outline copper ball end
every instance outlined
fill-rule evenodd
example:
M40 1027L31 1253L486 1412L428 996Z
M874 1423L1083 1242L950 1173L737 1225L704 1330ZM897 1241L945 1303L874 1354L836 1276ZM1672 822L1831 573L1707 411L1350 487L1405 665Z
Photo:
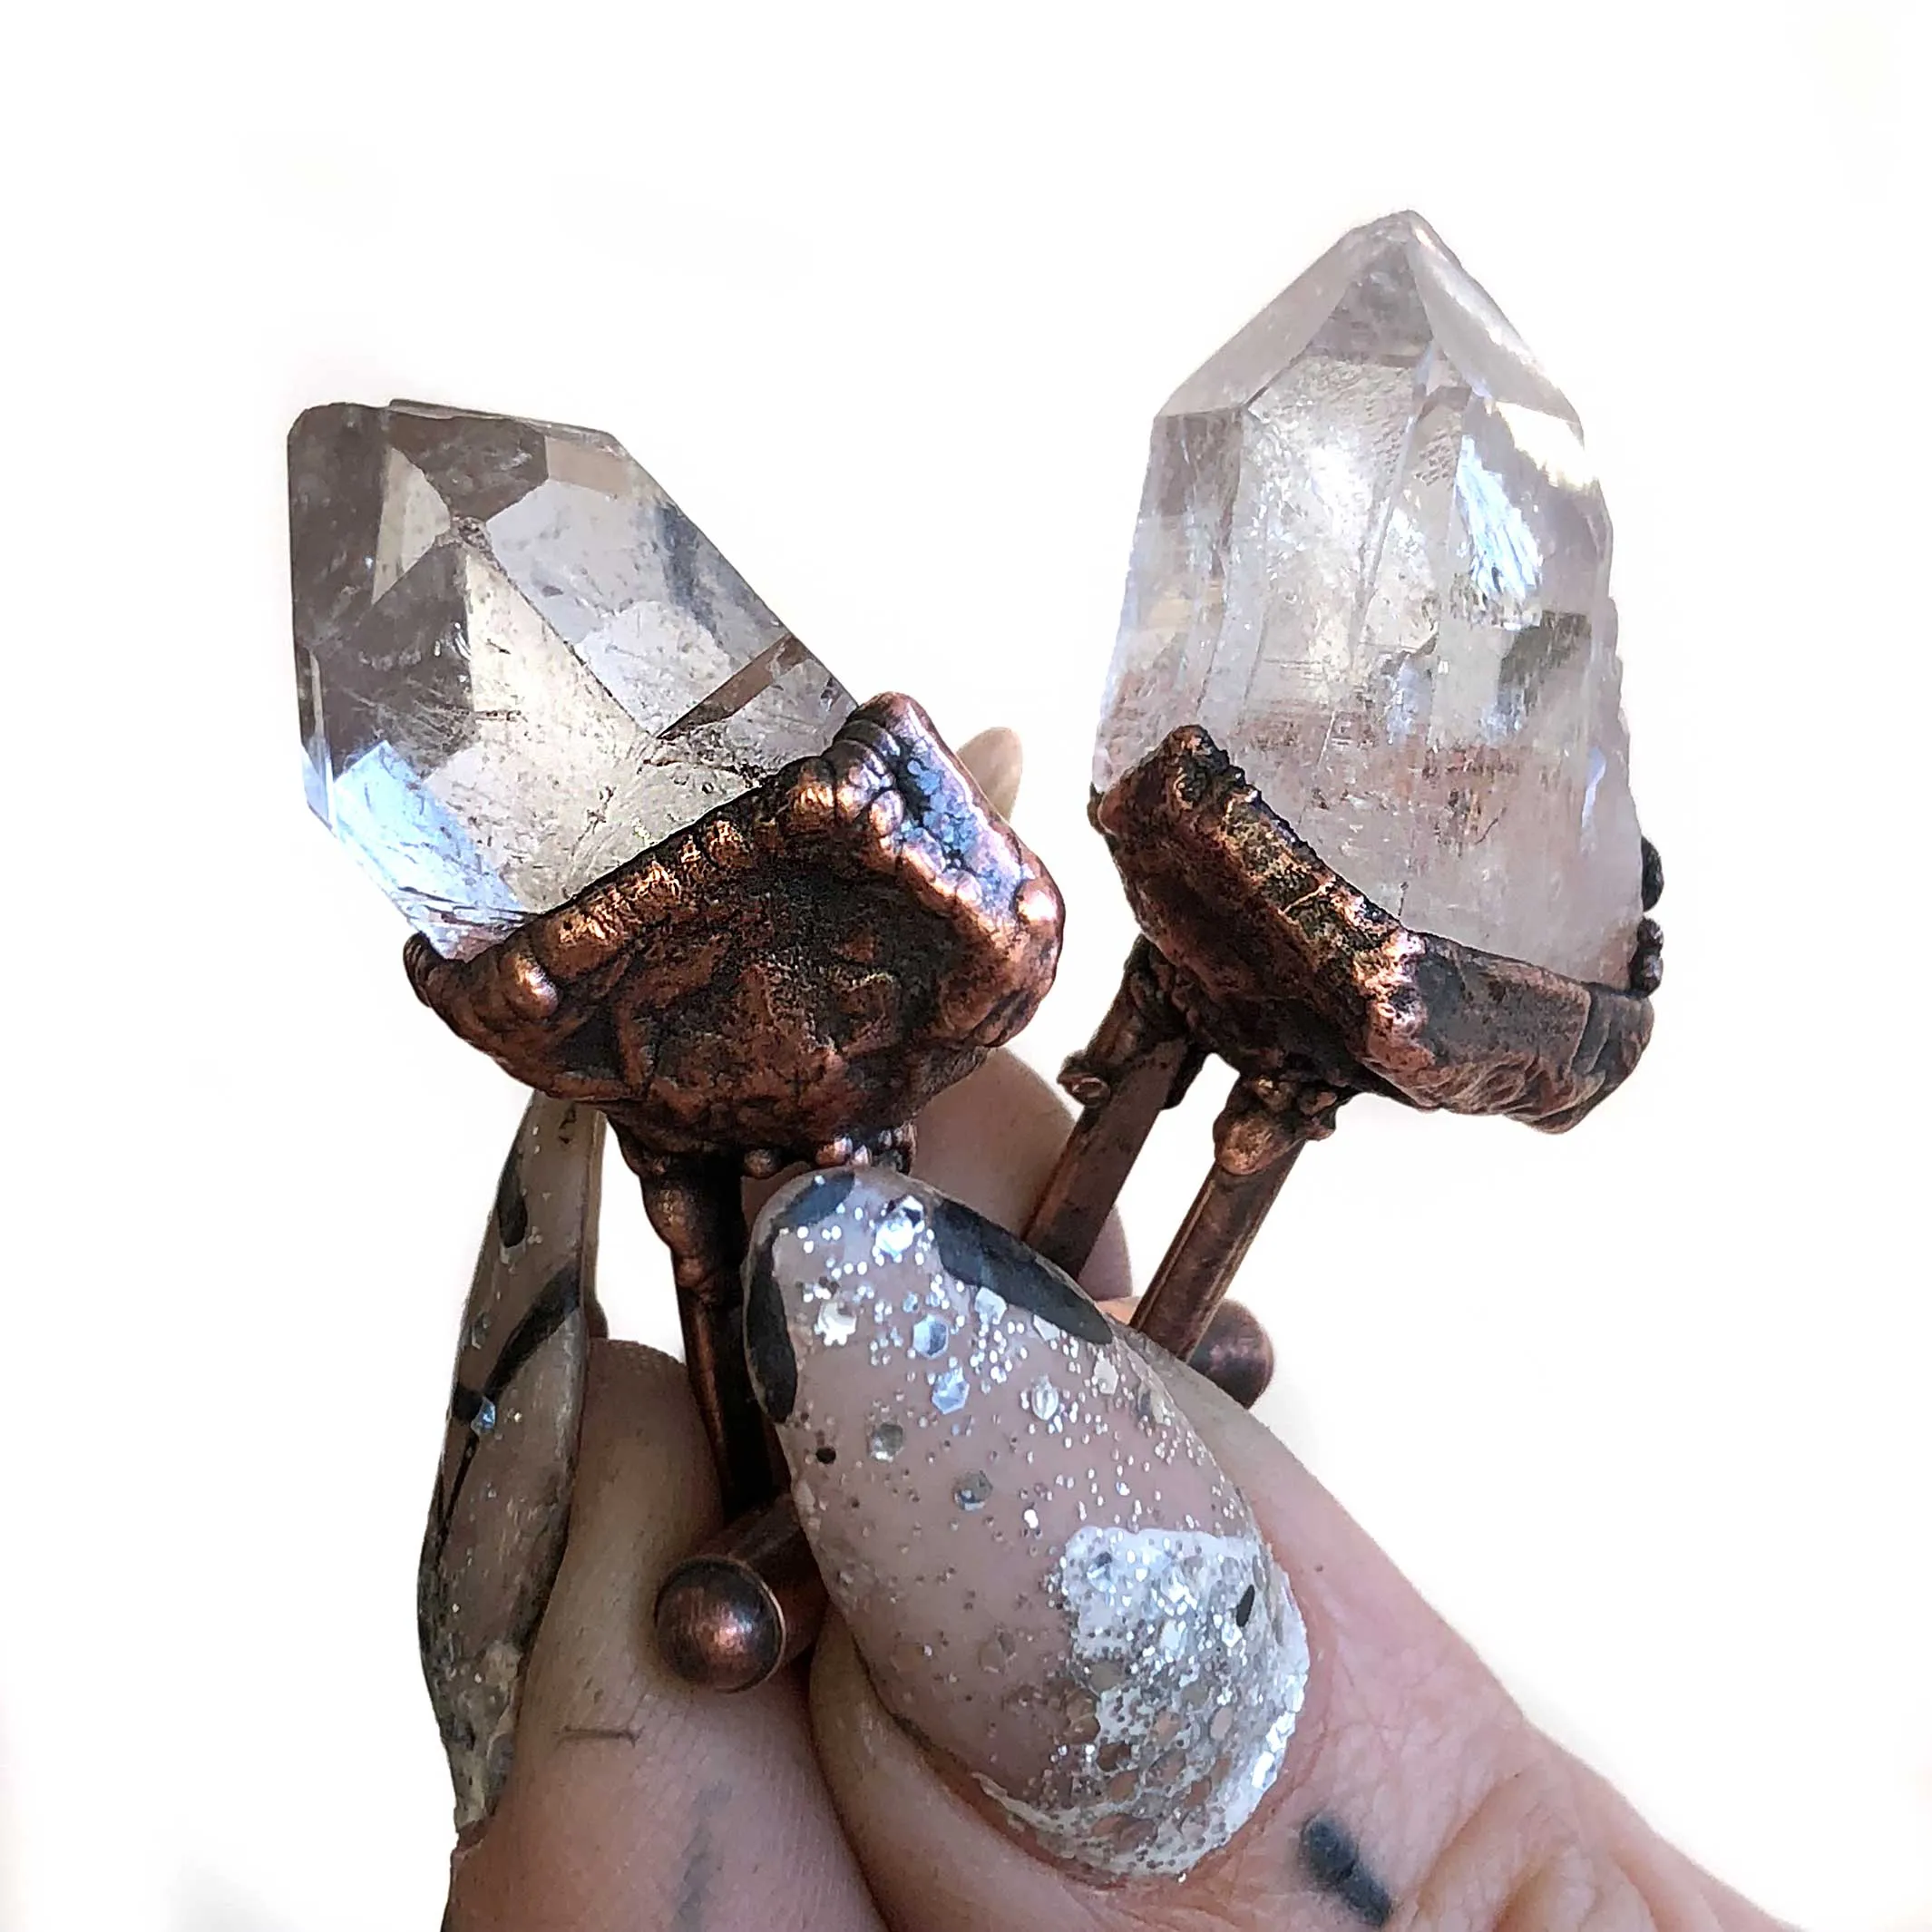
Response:
M726 1692L746 1691L768 1680L785 1660L785 1620L776 1595L757 1574L741 1562L698 1554L674 1566L659 1593L653 1616L660 1652L678 1676L699 1687Z
M1272 1345L1264 1329L1253 1312L1238 1302L1225 1299L1215 1310L1205 1333L1190 1356L1188 1364L1244 1408L1252 1408L1271 1382L1274 1365Z

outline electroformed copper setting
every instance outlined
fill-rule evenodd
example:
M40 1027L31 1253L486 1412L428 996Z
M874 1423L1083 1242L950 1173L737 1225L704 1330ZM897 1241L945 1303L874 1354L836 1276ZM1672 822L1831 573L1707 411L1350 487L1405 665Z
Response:
M670 1250L693 1389L711 1441L728 1513L762 1502L774 1487L762 1422L750 1398L742 1343L743 1176L768 1176L795 1162L909 1161L916 1112L1026 1025L1051 984L1060 944L1062 900L1046 869L990 806L915 701L894 694L854 710L822 756L796 762L468 961L445 961L419 935L405 950L415 991L457 1032L530 1087L602 1110L639 1181L653 1225Z
M1066 1267L1084 1260L1154 1122L1211 1051L1234 1067L1237 1082L1215 1126L1214 1165L1134 1315L1135 1325L1177 1354L1193 1351L1303 1147L1332 1131L1337 1108L1354 1094L1373 1093L1419 1108L1508 1116L1551 1132L1571 1127L1623 1083L1640 1059L1652 1031L1651 994L1661 981L1662 932L1646 917L1637 930L1626 986L1596 986L1405 927L1348 884L1273 812L1205 729L1182 727L1090 805L1091 819L1108 844L1143 934L1128 958L1120 990L1088 1048L1068 1060L1061 1080L1084 1108L1026 1230L1028 1241ZM1662 893L1661 863L1646 843L1643 879L1645 912Z

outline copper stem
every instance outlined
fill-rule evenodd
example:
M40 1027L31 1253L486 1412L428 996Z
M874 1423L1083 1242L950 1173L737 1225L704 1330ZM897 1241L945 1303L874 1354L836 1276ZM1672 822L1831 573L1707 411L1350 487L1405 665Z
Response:
M744 1351L742 1268L747 1236L738 1170L723 1163L691 1163L640 1175L645 1205L653 1225L671 1253L689 1381L717 1463L722 1503L727 1516L734 1516L768 1498L775 1488L765 1421L753 1392Z
M1257 1105L1253 1089L1242 1081L1215 1126L1215 1160L1134 1315L1132 1325L1178 1358L1190 1358L1205 1335L1216 1311L1303 1146L1331 1130L1333 1096L1326 1115L1294 1110L1281 1114Z
M1141 940L1129 955L1119 988L1087 1049L1068 1061L1061 1081L1084 1106L1023 1234L1029 1245L1075 1277L1085 1266L1158 1115L1180 1098L1199 1065L1200 1056L1152 980L1147 943Z

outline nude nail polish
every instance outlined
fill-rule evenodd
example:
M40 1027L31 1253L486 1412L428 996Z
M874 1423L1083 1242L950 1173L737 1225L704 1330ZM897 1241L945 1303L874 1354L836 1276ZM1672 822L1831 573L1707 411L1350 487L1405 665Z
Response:
M995 1225L932 1189L883 1170L844 1169L808 1176L776 1195L758 1220L747 1264L746 1344L760 1397L779 1432L802 1524L883 1703L931 1748L956 1763L1047 1852L1116 1877L1183 1874L1242 1827L1277 1775L1302 1703L1309 1667L1305 1632L1289 1586L1245 1504L1170 1396L1149 1346L1110 1322L1066 1276Z
M603 1122L588 1106L533 1096L502 1174L463 1318L443 1455L418 1569L418 1621L423 1668L450 1764L458 1830L472 1834L492 1813L509 1771L524 1671L564 1551L590 1340L599 1328L593 1289Z

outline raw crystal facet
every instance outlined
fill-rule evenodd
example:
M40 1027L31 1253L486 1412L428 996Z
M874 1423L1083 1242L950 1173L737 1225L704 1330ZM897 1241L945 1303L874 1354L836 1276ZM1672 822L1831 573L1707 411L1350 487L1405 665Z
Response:
M445 956L468 957L794 759L822 750L852 706L841 685L780 623L657 483L608 435L576 428L396 402L386 408L336 404L305 412L289 434L295 651L309 802L411 920Z
M1500 312L1420 217L1401 213L1351 232L1181 386L1156 419L1120 629L1097 747L1095 784L1105 789L1185 722L1205 726L1284 820L1351 883L1409 926L1596 982L1625 983L1640 909L1640 839L1630 794L1609 574L1611 526L1572 410Z

